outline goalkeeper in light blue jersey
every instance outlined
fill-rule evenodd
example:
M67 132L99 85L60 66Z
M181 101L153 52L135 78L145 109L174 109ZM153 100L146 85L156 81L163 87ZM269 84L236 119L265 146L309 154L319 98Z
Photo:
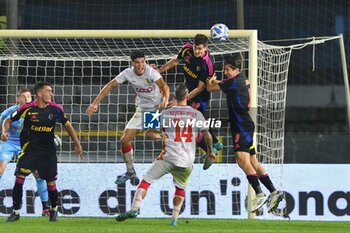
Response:
M1 141L0 148L0 180L6 168L8 162L12 160L13 155L17 157L21 151L21 147L20 136L22 129L23 119L18 121L12 122L8 132L9 132L9 137L7 141ZM17 100L18 104L10 107L1 113L0 120L0 125L2 125L5 119L11 116L12 113L16 111L21 106L27 103L32 101L31 93L29 89L25 88L21 88L18 92L17 96ZM42 204L43 210L42 215L44 216L49 214L49 209L47 205L48 197L48 193L47 188L46 181L35 175L37 184L37 190L39 194Z

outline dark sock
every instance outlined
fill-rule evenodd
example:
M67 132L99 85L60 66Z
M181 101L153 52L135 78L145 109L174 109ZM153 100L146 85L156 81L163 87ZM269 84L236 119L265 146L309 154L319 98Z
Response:
M214 132L212 128L209 128L209 131L212 137L213 143L214 144L218 142L218 141L217 137L216 137Z
M13 193L13 206L14 210L19 210L21 207L23 192L23 186L25 179L18 177L16 177L15 186L14 184Z
M48 209L47 203L48 202L44 201L42 203L42 208L43 210Z
M259 182L258 178L256 174L252 175L247 175L247 178L250 184L253 188L254 189L256 194L258 194L262 193L262 192Z
M260 182L263 183L263 184L270 192L271 193L275 191L276 191L276 189L273 184L269 177L270 176L266 173L265 175L259 177Z
M52 209L56 207L57 206L58 198L58 192L56 188L56 185L52 186L48 186L49 200L50 198L51 203L51 207Z

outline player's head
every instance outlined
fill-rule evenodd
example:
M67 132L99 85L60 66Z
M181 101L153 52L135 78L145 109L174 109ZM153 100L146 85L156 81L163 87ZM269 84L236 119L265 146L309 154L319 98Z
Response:
M19 105L20 106L21 106L32 101L32 97L31 92L28 88L21 88L18 90L17 97L17 101Z
M134 50L136 51L132 51L130 56L132 64L132 65L134 68L134 72L138 75L142 75L145 71L146 64L145 60L145 56L143 52L139 50Z
M175 93L175 97L178 102L181 101L182 101L186 100L188 93L189 92L187 88L184 84L179 84L176 88Z
M46 104L50 103L52 101L53 93L53 89L51 84L47 82L39 82L35 84L34 89L33 89L36 96L39 101L41 101Z
M205 53L206 54L208 46L208 37L202 34L197 34L194 39L193 48L194 53L195 57L204 57Z
M227 78L233 77L237 76L240 72L242 61L241 56L238 54L236 54L232 56L228 56L223 59L225 59L224 64L224 73Z

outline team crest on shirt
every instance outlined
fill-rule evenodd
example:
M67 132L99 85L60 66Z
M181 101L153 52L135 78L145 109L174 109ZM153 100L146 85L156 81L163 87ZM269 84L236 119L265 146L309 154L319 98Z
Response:
M153 84L153 80L149 79L146 78L145 81L147 85L152 85Z
M197 66L196 69L197 72L201 70L201 67L199 66Z
M53 114L49 114L48 117L49 120L52 120L53 118Z

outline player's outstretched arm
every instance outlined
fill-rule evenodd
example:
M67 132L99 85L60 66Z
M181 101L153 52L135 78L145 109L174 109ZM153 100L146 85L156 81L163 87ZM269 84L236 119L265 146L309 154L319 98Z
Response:
M8 140L9 135L8 131L10 127L10 125L12 122L11 118L6 118L3 123L2 125L2 129L1 140L6 141Z
M79 140L76 132L72 125L68 120L64 125L67 131L74 142L75 146L75 151L78 157L82 159L83 154L83 150Z
M215 74L213 76L208 78L207 81L206 85L207 91L211 92L216 91L220 91L221 89L221 87L219 85L222 81L217 80L216 78L217 78Z
M175 57L170 60L160 68L158 70L159 73L162 73L174 67L179 64L180 60L176 57L178 56Z
M164 80L163 78L159 78L156 82L156 83L160 89L163 94L163 100L161 104L159 106L159 110L161 111L167 107L169 101L170 93L170 89L168 85Z
M198 86L190 92L187 96L187 100L190 100L195 97L199 94L204 90L206 86L204 82L200 81L198 82Z
M98 110L98 106L105 96L114 88L118 86L118 82L114 79L107 84L106 84L95 99L89 106L86 111L86 113L90 116L95 112Z

